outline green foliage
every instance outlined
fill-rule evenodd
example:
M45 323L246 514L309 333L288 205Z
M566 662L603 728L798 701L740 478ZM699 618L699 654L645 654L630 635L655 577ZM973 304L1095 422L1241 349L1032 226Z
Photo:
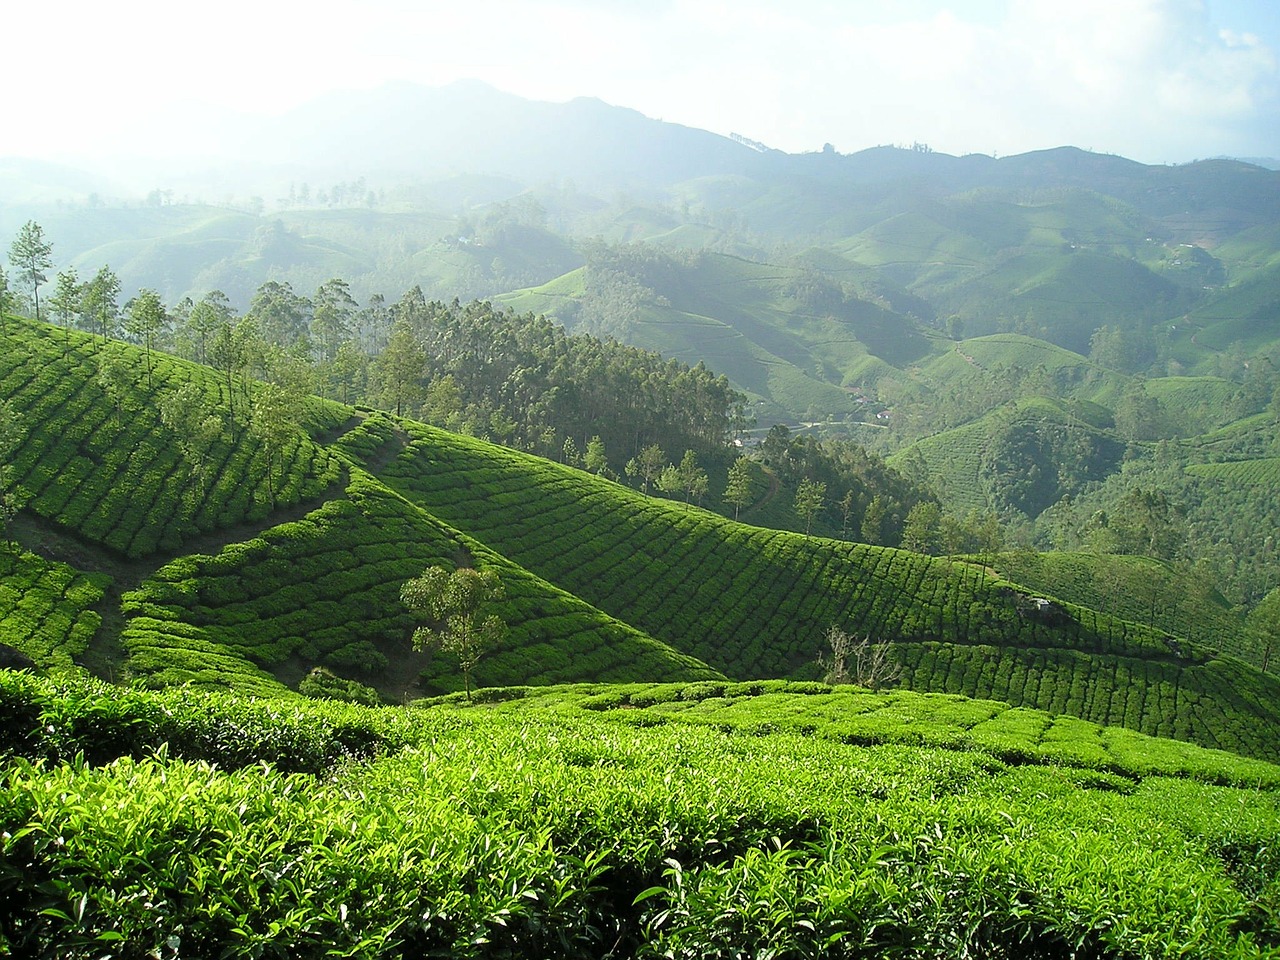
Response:
M71 331L69 349L43 334L45 326L25 325L20 342L0 356L0 376L5 396L29 427L12 461L12 477L31 495L29 510L89 540L135 559L174 549L203 531L228 527L262 515L271 498L267 467L270 451L258 435L230 426L215 439L197 436L197 446L208 440L202 472L177 468L182 448L175 441L174 430L189 444L191 433L163 415L165 397L188 387L211 410L227 402L228 394L209 370L168 356L153 358L153 388L136 376L143 366L138 348L118 343L95 353L88 337ZM270 453L286 481L274 491L279 505L292 505L320 495L339 478L340 461L295 427L281 446ZM333 419L336 413L307 404L306 419Z
M382 474L397 491L492 551L731 677L811 676L821 637L830 625L889 643L905 687L1000 699L1269 757L1278 756L1272 732L1280 728L1269 679L1196 643L1066 603L1042 605L1025 590L992 578L980 567L883 548L821 540L740 525L708 513L665 505L579 471L427 428L410 426L413 441Z
M48 561L28 551L0 551L0 641L18 649L43 668L70 668L85 650L101 624L101 615L94 609L102 598L109 580L101 574L84 574L62 563Z
M299 683L298 692L305 696L317 699L329 699L375 706L382 702L376 690L355 680L345 679L322 667L315 667Z
M0 734L9 757L0 784L0 865L5 868L4 946L27 957L98 956L106 949L189 956L621 956L912 956L1269 956L1280 933L1274 911L1279 776L1275 767L1113 731L1075 727L992 703L819 688L787 694L760 684L629 688L626 709L583 711L607 687L565 688L495 704L407 711L314 701L268 703L175 691L156 694L0 674ZM904 742L911 721L922 729L915 743ZM864 736L838 729L852 719Z
M122 638L129 651L129 669L152 685L189 683L267 693L281 689L266 671L280 670L295 656L358 676L397 700L404 692L403 681L392 681L388 666L417 663L428 672L428 689L451 689L458 680L453 662L413 659L410 641L415 623L400 601L401 586L428 566L453 563L456 556L472 554L500 571L508 596L496 609L511 630L506 641L477 666L476 677L483 683L551 682L596 677L633 680L648 676L675 679L715 675L710 669L595 609L488 551L395 494L363 471L353 470L345 498L330 501L301 519L268 528L255 540L225 547L217 556L188 556L164 565L123 599L127 622ZM341 448L373 455L395 436L387 419L377 415L342 438Z
M470 568L460 568L450 573L441 567L432 567L405 583L400 592L401 601L419 617L428 619L430 624L418 626L413 633L414 649L437 647L456 656L463 675L467 698L471 697L471 675L479 659L503 638L506 627L500 618L489 612L494 602L502 599L505 595L500 578L493 570L478 571Z

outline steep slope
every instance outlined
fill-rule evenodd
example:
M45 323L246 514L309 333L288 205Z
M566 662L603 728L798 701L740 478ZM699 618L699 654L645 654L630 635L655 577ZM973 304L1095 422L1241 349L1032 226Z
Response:
M890 549L823 540L738 524L702 511L655 500L578 471L428 428L410 427L414 440L381 474L389 484L425 509L536 574L732 677L814 676L823 633L833 624L890 644L902 684L916 690L936 690L1004 700L1266 757L1280 756L1269 731L1280 728L1280 681L1201 645L1067 603L1047 602L974 566Z
M321 662L399 698L417 688L447 690L457 685L450 660L417 656L406 647L411 624L399 610L398 587L427 563L478 564L497 570L507 586L508 639L476 670L480 683L816 676L820 640L832 624L886 644L903 686L1005 700L1265 757L1277 756L1280 683L1204 645L1064 602L1048 602L971 564L751 527L697 509L643 495L587 473L473 439L332 404L312 403L280 451L268 461L257 431L245 425L245 393L261 389L232 380L236 414L218 404L221 373L157 357L150 387L138 349L115 343L95 352L89 338L26 322L9 330L16 362L2 381L29 431L17 454L17 479L36 493L27 548L58 547L70 567L108 574L109 579L68 580L48 631L25 631L20 642L47 663L71 658L93 624L89 606L104 620L82 658L156 684L192 682L275 696ZM196 386L224 423L223 437L201 455L155 409L178 384ZM138 365L124 389L98 376L103 358L116 354ZM272 483L266 472L282 451L290 473ZM191 468L207 458L210 477ZM129 416L116 416L114 395Z

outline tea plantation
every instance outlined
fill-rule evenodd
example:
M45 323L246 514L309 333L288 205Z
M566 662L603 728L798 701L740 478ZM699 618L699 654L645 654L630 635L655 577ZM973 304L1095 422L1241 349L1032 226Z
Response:
M975 564L749 526L527 454L378 413L311 398L298 406L280 447L267 449L251 415L257 382L169 357L156 356L150 385L136 348L15 320L0 362L0 383L24 430L10 472L30 499L24 514L23 547L0 597L12 609L0 624L0 638L47 668L82 662L142 686L195 685L269 697L291 696L316 665L398 701L462 689L454 658L411 649L412 620L399 600L399 587L429 565L478 565L496 570L507 593L498 611L509 628L502 643L477 662L475 679L482 685L818 678L822 638L832 625L888 645L895 687L984 698L1280 761L1280 682L1222 653L1230 637L1166 620L1151 626L1094 612L1080 592L1054 593L1043 576L1027 588ZM219 428L209 435L192 435L170 411L177 396ZM111 377L112 357L125 359L131 375Z
M481 702L449 701L418 709L254 700L176 690L152 692L0 672L0 951L30 957L872 957L1274 957L1280 954L1280 767L990 703L903 693L877 695L792 683L549 687L481 691Z

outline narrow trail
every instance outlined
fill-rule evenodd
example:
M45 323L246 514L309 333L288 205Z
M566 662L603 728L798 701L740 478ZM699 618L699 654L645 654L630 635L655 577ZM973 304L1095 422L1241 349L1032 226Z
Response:
M178 557L196 554L215 555L228 545L253 539L272 527L302 518L333 500L345 498L350 481L350 468L343 466L339 478L318 496L273 510L263 517L192 535L177 550L157 552L141 558L131 558L101 545L87 541L43 518L24 511L11 524L12 535L23 548L50 561L62 562L82 572L104 574L111 579L102 599L92 608L103 620L80 660L80 664L95 674L112 680L113 665L123 662L126 652L119 641L126 621L121 611L122 595L135 589L158 569ZM366 469L376 474L404 450L410 438L398 425L392 438L367 460ZM360 414L316 442L329 446L364 421Z

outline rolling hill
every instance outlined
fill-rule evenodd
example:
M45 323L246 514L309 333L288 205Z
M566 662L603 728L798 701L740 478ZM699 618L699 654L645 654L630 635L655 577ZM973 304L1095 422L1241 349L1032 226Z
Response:
M452 690L459 681L446 657L414 654L407 643L411 625L398 602L399 585L427 564L477 564L497 570L509 590L502 611L511 629L505 642L476 668L481 684L817 676L822 637L832 624L888 644L904 688L988 697L1267 757L1275 756L1278 682L1194 639L1094 612L1065 598L1051 601L973 564L756 528L522 453L381 414L313 400L301 409L276 482L243 394L256 388L185 361L158 357L150 389L135 348L24 321L11 324L0 384L28 431L14 458L16 480L33 495L20 526L27 595L52 596L40 628L6 622L7 640L46 665L75 659L155 685L185 683L280 695L319 663L397 698L418 689ZM160 409L185 384L196 386L224 430L196 462ZM133 359L135 376L116 406L98 371L111 354Z

